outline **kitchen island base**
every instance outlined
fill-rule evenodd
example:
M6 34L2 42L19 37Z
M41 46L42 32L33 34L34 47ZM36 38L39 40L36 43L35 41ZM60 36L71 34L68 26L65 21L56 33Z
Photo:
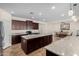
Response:
M43 36L34 38L27 39L22 37L21 44L21 46L22 50L26 53L24 54L28 54L34 51L47 45L51 43L52 43L52 35L45 35L47 36Z

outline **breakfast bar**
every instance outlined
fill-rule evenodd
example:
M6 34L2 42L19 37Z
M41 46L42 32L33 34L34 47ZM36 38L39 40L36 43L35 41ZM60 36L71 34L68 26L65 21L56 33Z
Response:
M64 38L63 38L60 40L56 41L45 47L46 51L46 55L49 56L78 56L79 54L79 36L69 36Z

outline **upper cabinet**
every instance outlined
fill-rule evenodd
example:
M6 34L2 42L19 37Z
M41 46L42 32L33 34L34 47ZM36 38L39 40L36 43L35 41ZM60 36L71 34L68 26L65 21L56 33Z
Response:
M26 22L26 29L33 29L33 22L28 20Z
M12 30L25 30L26 28L26 22L24 21L12 20Z
M28 29L35 29L35 30L39 29L39 23L38 23L31 21L27 20L29 21L26 21L27 30Z
M28 28L28 30L32 29L37 30L39 29L39 24L35 22L27 20L28 21L22 21L16 20L12 20L12 30L27 30Z
M34 21L33 25L33 29L39 29L39 23L35 23Z

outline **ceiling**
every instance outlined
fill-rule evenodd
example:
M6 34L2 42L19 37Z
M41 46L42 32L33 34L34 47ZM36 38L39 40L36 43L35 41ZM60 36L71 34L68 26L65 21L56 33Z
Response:
M70 8L70 4L68 3L0 3L0 8L5 9L6 10L14 16L26 18L38 20L43 21L48 21L59 20L63 20L71 18L68 16L68 11ZM74 7L75 11L75 15L78 16L79 16L79 5L78 3L76 7ZM52 9L51 7L54 6L56 7Z

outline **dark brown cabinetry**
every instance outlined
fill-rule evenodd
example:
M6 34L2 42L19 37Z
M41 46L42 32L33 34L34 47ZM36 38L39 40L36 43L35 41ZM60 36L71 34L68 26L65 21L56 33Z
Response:
M21 30L32 29L36 29L34 30L38 29L37 30L39 29L39 24L35 22L27 20L28 21L24 21L12 20L12 30Z
M52 41L52 35L47 35L49 36L37 37L39 38L27 39L29 40L22 38L21 43L21 47L26 54L30 53L36 50L37 49L38 49L47 45L51 43Z
M21 36L26 35L28 34L19 34L17 35L12 35L12 46L14 44L21 43Z
M26 21L26 25L27 29L39 29L39 24L35 22L31 21L27 20L29 21Z
M28 20L26 22L26 29L33 29L33 22Z
M33 29L39 29L39 24L37 23L33 23Z
M32 21L26 20L28 21L22 21L16 20L12 20L12 30L23 30L32 29L36 29L34 30L38 29L37 30L39 29L39 24ZM12 44L15 44L21 42L21 35L24 35L22 34L20 35L12 35Z
M26 22L24 21L12 20L12 30L26 30Z
M20 35L13 35L12 38L12 44L16 44L21 42L21 39Z

